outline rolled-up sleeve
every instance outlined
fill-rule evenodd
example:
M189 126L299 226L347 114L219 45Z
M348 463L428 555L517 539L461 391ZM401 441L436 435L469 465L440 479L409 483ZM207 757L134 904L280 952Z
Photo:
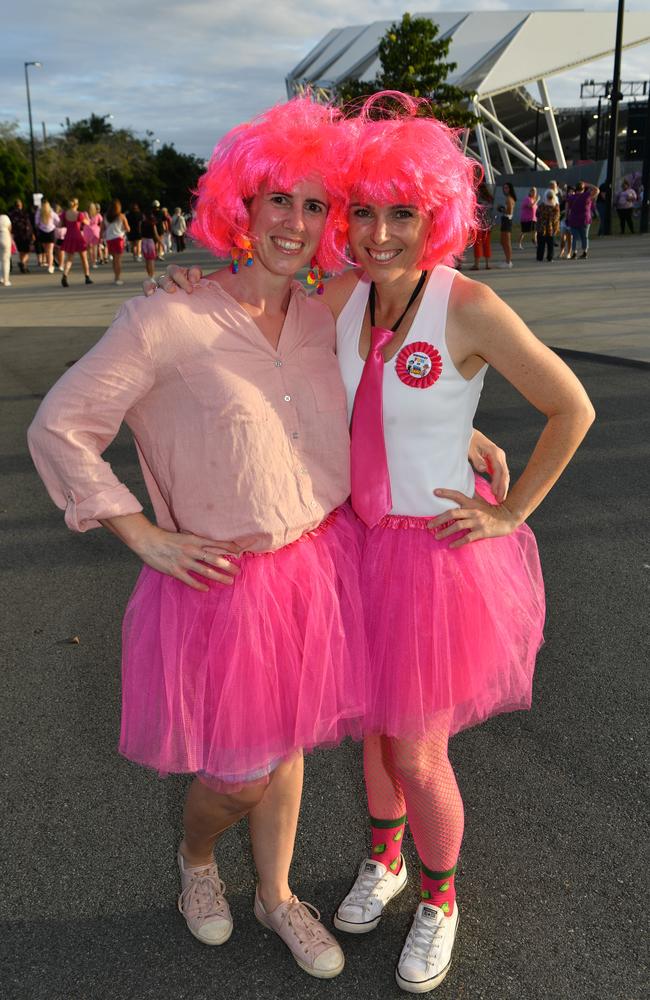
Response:
M28 431L28 442L33 461L54 503L65 512L65 522L70 529L81 532L99 526L99 519L140 512L143 507L125 484L121 483L102 454L115 437L127 412L149 392L155 381L154 367L143 329L136 316L132 303L124 303L110 328L97 344L58 381L43 400Z

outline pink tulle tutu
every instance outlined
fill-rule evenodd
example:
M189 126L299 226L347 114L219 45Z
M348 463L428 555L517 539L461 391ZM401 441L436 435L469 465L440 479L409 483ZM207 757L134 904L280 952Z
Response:
M536 543L532 532L525 524L510 535L475 542L456 550L448 548L452 539L437 540L425 526L431 518L387 516L374 529L366 529L362 565L361 585L369 647L370 664L364 732L399 737L421 735L442 720L452 734L502 712L530 707L535 657L542 643L545 609L544 590ZM490 503L497 503L486 482L477 476L477 492Z
M348 507L341 507L316 530L274 553L246 554L239 559L242 571L232 586L211 583L209 593L196 591L175 579L144 566L128 605L123 627L123 705L120 750L127 758L165 774L175 772L196 773L215 790L233 791L247 782L265 780L278 762L296 750L336 744L347 735L359 738L365 703L366 645L359 588L360 530Z

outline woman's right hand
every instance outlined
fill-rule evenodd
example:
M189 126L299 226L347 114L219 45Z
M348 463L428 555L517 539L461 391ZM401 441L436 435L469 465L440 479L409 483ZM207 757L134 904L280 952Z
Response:
M236 557L242 553L241 547L232 542L214 540L188 533L167 531L151 523L142 513L102 519L101 523L115 534L147 564L158 571L174 577L194 589L204 592L210 590L208 586L196 580L190 573L194 573L224 585L232 585L241 568L227 557Z
M202 270L197 266L193 266L188 269L171 263L158 279L149 278L143 282L143 289L145 296L151 295L159 288L170 294L175 293L179 287L188 294L192 293L194 286L198 284L202 277Z

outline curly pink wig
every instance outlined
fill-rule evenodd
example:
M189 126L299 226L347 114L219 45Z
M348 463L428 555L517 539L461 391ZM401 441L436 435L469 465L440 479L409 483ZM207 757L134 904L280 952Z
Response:
M195 217L190 230L192 235L219 256L227 256L233 244L243 246L246 239L255 240L255 234L249 231L250 222L247 204L265 185L289 193L297 183L316 175L326 189L330 203L324 231L317 255L320 266L327 271L340 270L346 261L338 248L341 243L341 231L345 229L345 207L344 166L348 159L349 138L337 124L342 114L336 109L315 103L308 97L299 97L268 109L250 122L235 127L217 143L205 173L199 178L195 206Z
M449 262L462 253L475 232L477 208L476 189L482 175L479 165L461 152L458 130L454 130L434 118L420 116L428 102L399 92L386 91L366 99L359 115L346 121L355 149L347 179L349 197L362 203L415 205L431 217L431 227L420 266L429 269L439 263Z

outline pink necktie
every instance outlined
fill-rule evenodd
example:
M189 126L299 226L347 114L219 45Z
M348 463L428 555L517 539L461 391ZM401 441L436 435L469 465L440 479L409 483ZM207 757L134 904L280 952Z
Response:
M383 426L383 382L384 362L382 350L394 335L394 331L373 326L371 330L371 345L355 397L351 431L351 500L354 511L368 527L373 527L393 508Z

